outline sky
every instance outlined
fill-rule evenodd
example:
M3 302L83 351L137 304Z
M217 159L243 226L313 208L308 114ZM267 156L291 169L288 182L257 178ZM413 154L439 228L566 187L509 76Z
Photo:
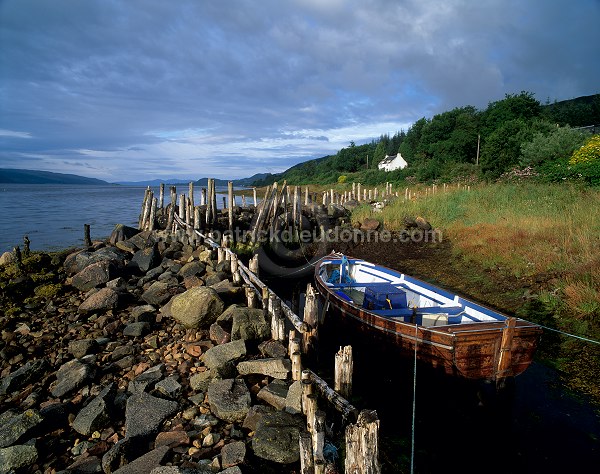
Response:
M261 172L280 172L299 162L331 154L353 141L358 145L407 128L416 121L459 106L472 105L481 109L509 93L532 92L541 103L600 93L600 0L176 0L0 0L0 167L34 169L93 177L111 182L153 179L243 178Z

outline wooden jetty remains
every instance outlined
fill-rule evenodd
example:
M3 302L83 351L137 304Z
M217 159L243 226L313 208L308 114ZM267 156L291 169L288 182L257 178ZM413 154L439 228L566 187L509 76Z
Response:
M219 217L217 212L214 181L209 180L207 192L202 191L201 205L195 207L192 186L188 189L188 196L181 195L178 200L171 187L171 203L167 211L156 212L159 201L150 190L146 190L140 218L140 229L154 229L154 220L160 219L166 229L174 238L183 240L189 244L204 244L216 249L218 264L229 260L234 284L243 287L248 306L252 308L262 307L271 321L271 339L285 343L291 364L292 379L302 385L302 412L306 418L306 430L299 434L301 473L306 474L321 474L334 467L326 460L324 450L327 427L333 425L325 420L333 416L333 423L344 436L346 449L345 473L380 473L378 445L379 421L376 412L368 410L360 411L347 400L351 394L353 366L351 346L341 348L335 359L335 387L333 388L315 372L304 365L311 351L315 350L318 336L319 316L317 293L309 282L303 316L299 316L270 288L259 277L258 256L253 257L246 266L231 248L231 235L225 235L219 243L204 230L220 220L223 227L232 230L236 213L232 185L228 187L227 211L226 216ZM288 188L285 183L280 187L276 184L268 188L260 205L255 207L254 225L249 230L254 239L284 212L290 211L294 222L301 222L302 209L300 188L296 187L289 194L293 201L288 201ZM310 202L309 191L306 187L304 203ZM327 193L324 199L336 195ZM178 213L174 207L179 202Z

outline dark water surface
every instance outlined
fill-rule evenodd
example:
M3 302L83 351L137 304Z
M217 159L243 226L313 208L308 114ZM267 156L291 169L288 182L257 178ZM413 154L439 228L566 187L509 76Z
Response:
M0 186L0 252L10 251L16 245L23 246L23 235L29 235L32 250L57 250L69 247L83 245L84 224L90 224L92 240L108 237L116 224L137 226L145 190L144 186L125 186L109 185L105 186L73 185L42 185L2 184ZM222 206L222 195L218 195L217 201L218 207ZM154 195L158 198L159 188L153 187ZM188 186L181 186L178 192L187 191ZM165 202L169 199L167 186ZM199 202L199 196L194 199Z

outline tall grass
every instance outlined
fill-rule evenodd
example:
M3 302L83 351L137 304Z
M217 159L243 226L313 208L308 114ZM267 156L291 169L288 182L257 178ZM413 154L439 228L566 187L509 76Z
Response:
M546 289L552 294L558 294L575 317L586 318L600 317L600 203L600 190L565 185L517 184L492 184L459 191L441 192L425 197L423 193L418 197L405 202L401 197L378 214L365 205L353 213L353 221L360 221L368 216L380 219L389 230L403 227L405 217L421 216L443 231L444 238L451 238L455 250L464 258L491 270L504 272L519 278L529 278L544 275L555 287Z

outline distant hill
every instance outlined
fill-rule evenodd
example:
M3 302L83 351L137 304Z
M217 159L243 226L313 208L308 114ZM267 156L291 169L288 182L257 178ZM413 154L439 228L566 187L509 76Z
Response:
M124 181L116 182L113 184L133 186L159 186L160 184L171 185L187 185L193 181L196 186L201 186L206 187L209 179L205 177L194 181L195 180L171 179L158 179L139 181ZM259 173L250 177L233 180L233 186L251 186L255 181L259 181L266 178L271 174L267 173ZM228 185L228 180L220 179L215 179L216 185L222 187Z
M0 183L29 184L68 184L91 185L107 185L110 183L94 178L89 178L71 174L56 173L43 171L19 169L8 169L0 168Z
M160 184L171 185L187 185L191 180L186 180L178 179L172 178L174 179L158 179L139 181L121 181L113 183L114 184L130 186L159 186Z

